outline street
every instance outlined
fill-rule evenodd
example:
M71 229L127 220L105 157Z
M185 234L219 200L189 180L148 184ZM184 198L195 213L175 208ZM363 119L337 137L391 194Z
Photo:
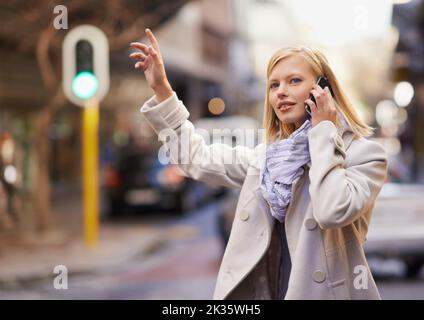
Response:
M83 274L70 275L68 281L68 289L55 289L53 285L53 279L46 279L13 287L3 288L0 292L0 299L141 299L145 300L176 299L211 299L223 250L223 245L218 235L217 226L218 204L211 203L184 216L168 216L150 215L144 219L131 217L118 221L110 222L121 228L123 224L132 224L137 223L168 230L166 243L146 257L135 257L127 264L111 267L102 268L94 272ZM423 276L416 280L406 280L395 274L398 267L393 261L375 266L386 270L386 274L391 269L394 275L377 281L383 299L424 299L424 280Z
M147 257L135 258L128 264L117 267L100 269L94 273L68 276L68 290L58 290L53 288L53 276L51 280L38 281L22 286L0 290L0 299L208 299L212 297L213 291L222 253L222 245L215 229L216 225L216 207L213 203L199 210L188 214L184 217L171 216L166 219L160 216L151 216L143 220L132 218L138 223L147 224L152 227L169 229L167 243L157 251ZM117 223L118 225L135 223L125 220Z

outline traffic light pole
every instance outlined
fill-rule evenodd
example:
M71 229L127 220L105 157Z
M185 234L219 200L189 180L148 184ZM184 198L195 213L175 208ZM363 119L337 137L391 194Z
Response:
M64 38L62 51L63 81L63 89L66 96L71 102L83 108L82 119L82 172L84 236L86 246L91 247L96 246L99 234L99 201L98 146L99 104L109 91L109 47L108 40L104 32L96 26L90 25L80 25L69 31Z
M83 151L82 155L83 175L83 190L84 212L84 232L85 242L87 246L92 247L96 246L98 238L99 222L99 203L98 180L98 137L99 115L99 105L98 100L95 98L87 101L83 109L82 122L82 137Z

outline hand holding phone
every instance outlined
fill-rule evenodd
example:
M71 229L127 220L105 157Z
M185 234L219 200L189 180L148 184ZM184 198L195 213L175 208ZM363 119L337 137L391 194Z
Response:
M319 76L316 82L317 86L318 85L323 89L326 87L328 87L333 97L333 92L329 82L327 78L323 76ZM311 113L310 106L307 104L305 104L305 111L306 111L308 115L308 119L311 119L312 115ZM316 105L316 102L315 97L311 94L310 93L309 99L311 99Z

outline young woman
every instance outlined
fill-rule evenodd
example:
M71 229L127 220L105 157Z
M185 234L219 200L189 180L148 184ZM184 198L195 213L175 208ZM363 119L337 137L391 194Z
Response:
M280 49L271 57L267 72L267 84L264 114L265 142L252 149L240 146L232 148L223 144L207 145L188 119L189 113L168 82L158 44L152 32L146 29L150 46L136 42L130 45L138 51L129 56L138 60L134 68L143 70L148 83L156 94L141 107L141 113L157 133L164 144L170 146L172 160L179 164L185 174L195 179L241 188L241 191L229 240L219 272L214 295L214 299L379 299L380 295L369 269L364 253L363 247L375 200L386 178L387 166L386 154L380 145L367 139L373 131L358 116L344 94L324 55L318 51L302 47ZM315 85L319 76L326 77L331 88ZM167 139L161 134L164 130L175 132L174 138ZM305 110L305 103L311 107L311 118ZM317 103L309 99L311 93ZM188 153L188 157L182 159L183 153Z

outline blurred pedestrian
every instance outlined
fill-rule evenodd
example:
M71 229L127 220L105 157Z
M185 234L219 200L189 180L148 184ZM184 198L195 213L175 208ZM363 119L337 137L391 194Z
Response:
M12 220L9 216L7 206L8 208L8 197L6 193L4 186L3 188L3 183L0 178L0 231L3 230L7 230L12 228L13 226Z
M16 144L10 132L4 132L0 137L0 215L0 228L11 229L19 220L19 218L21 203L19 196L19 189L21 184L20 161L21 155L20 155Z
M147 29L146 33L150 46L137 42L130 45L138 51L129 56L138 60L134 68L142 70L155 95L142 106L141 112L171 152L171 160L179 165L186 175L195 179L241 189L231 233L219 272L214 295L214 299L380 299L379 293L368 266L363 247L375 200L384 182L387 172L387 157L381 145L366 138L372 134L372 129L362 121L344 93L325 57L320 51L306 47L289 47L278 50L271 58L268 65L264 116L265 142L252 149L240 146L230 147L224 144L207 144L188 119L189 113L168 82L158 43L151 31ZM328 82L323 88L316 83L320 77ZM173 132L176 138L166 139L165 130ZM184 158L186 151L190 157Z

